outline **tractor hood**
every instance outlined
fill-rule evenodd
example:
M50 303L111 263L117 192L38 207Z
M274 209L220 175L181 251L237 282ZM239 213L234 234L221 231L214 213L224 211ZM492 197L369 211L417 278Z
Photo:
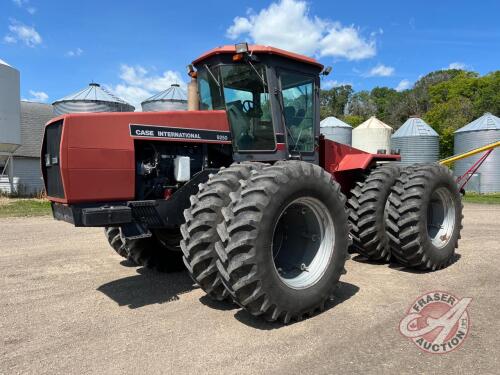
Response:
M135 189L135 163L134 142L141 139L174 142L187 142L231 144L231 138L226 111L176 111L174 112L150 112L73 114L61 116L53 119L46 125L41 153L42 171L49 200L62 203L77 203L89 201L117 201L134 199Z

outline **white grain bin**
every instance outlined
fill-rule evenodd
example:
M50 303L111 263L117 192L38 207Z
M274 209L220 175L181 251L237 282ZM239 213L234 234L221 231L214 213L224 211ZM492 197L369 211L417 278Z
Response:
M147 99L141 103L142 109L145 112L172 111L182 111L187 110L187 94L185 90L181 88L179 84L172 84L168 89L161 92Z
M373 116L352 130L352 147L371 153L390 153L392 128L378 119L374 116Z
M12 67L2 60L0 60L0 154L12 154L21 144L20 109L20 76L19 71Z
M399 149L401 156L401 165L409 165L417 163L431 163L436 162L439 158L439 134L431 128L426 122L417 117L411 117L392 135L391 142L391 147L393 151Z
M94 112L133 112L135 108L123 100L117 97L96 83L91 83L88 87L76 93L67 96L58 100L53 103L54 113L55 116L71 113Z
M320 131L325 137L325 138L342 144L351 145L352 141L352 127L346 123L340 120L335 117L331 116L326 118L320 122Z
M496 142L500 140L500 118L489 113L485 113L484 115L465 126L457 130L454 134L454 154L460 154L482 146ZM498 148L493 150L478 170L474 178L479 179L474 183L469 182L464 189L470 191L475 191L481 193L487 193L500 192L500 151ZM461 176L483 155L482 153L457 161L454 166L454 172L455 176Z

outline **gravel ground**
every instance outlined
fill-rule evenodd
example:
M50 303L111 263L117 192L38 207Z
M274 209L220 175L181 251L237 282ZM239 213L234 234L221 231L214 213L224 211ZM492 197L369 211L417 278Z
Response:
M160 274L145 269L120 265L120 258L108 247L101 230L76 228L49 218L0 219L0 374L68 374L263 373L457 373L498 374L500 350L498 323L500 319L500 247L498 234L500 230L500 206L466 204L465 223L459 250L460 259L447 269L432 273L417 273L392 265L371 264L354 259L347 263L347 270L337 301L327 311L308 320L287 326L265 323L230 305L211 302L191 281L186 273ZM474 297L469 309L472 326L468 337L459 349L444 355L425 354L398 332L398 326L410 304L420 295L431 290L444 290L460 297Z

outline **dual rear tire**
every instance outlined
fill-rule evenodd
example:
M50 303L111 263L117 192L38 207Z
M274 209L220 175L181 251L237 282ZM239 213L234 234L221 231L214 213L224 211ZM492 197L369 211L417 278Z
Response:
M379 261L388 261L392 258L404 266L427 270L435 270L443 268L453 262L462 226L462 208L461 195L449 169L437 164L420 164L399 168L393 164L386 164L369 171L355 186L348 201L349 217L354 250L370 260Z

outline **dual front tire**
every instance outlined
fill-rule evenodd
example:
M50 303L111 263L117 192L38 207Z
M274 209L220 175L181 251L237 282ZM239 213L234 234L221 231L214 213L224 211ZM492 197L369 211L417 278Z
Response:
M349 242L345 198L331 175L318 166L303 162L281 162L272 166L246 167L246 173L241 173L237 186L233 184L226 198L218 194L207 210L215 220L206 217L204 232L211 234L203 246L196 246L201 235L194 231L199 204L215 182L228 178L232 180L235 175L224 170L212 177L193 200L193 206L185 212L186 223L182 228L183 239L182 246L189 272L192 276L208 294L217 299L223 299L229 296L253 315L262 315L266 320L287 322L297 320L322 310L337 288L340 277L343 273ZM204 263L193 261L201 257L205 259ZM218 286L218 293L214 295L214 285ZM229 168L241 169L241 164ZM195 266L201 266L195 272Z

